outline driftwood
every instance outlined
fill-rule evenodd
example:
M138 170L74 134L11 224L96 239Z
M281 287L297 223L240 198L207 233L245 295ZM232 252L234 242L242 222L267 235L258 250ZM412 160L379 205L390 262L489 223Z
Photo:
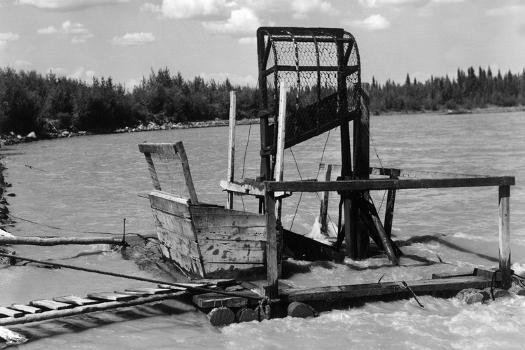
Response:
M126 242L119 238L111 237L113 238L103 237L42 237L0 236L0 245L34 245L43 246L66 245L78 245L101 244L126 245Z

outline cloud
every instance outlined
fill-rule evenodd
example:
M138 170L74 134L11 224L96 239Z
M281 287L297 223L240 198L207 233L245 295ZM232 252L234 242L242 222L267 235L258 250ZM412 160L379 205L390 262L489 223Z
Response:
M257 79L252 75L248 75L244 76L235 74L220 72L222 73L203 73L197 74L201 77L206 81L213 80L217 82L222 82L227 79L234 85L246 86L246 85L254 87L257 83Z
M296 0L290 2L290 6L293 13L293 18L304 18L310 13L318 11L325 13L331 13L336 12L332 6L329 2L322 0Z
M390 26L390 22L383 16L379 14L374 14L362 20L351 21L350 24L354 25L361 28L368 30L380 30L388 28Z
M15 41L19 39L19 35L15 33L9 32L5 32L7 33L0 33L0 49L2 49L6 47L9 42Z
M83 43L94 35L83 25L84 24L72 22L69 20L65 20L58 29L54 26L50 26L43 28L38 29L36 33L43 35L47 35L60 34L71 37L71 42L75 44L79 43Z
M163 0L160 9L163 16L170 18L176 18L180 19L185 18L198 18L202 19L211 18L218 18L226 16L228 12L227 9L233 5L233 3L227 3L226 0ZM147 7L150 9L155 9L155 5Z
M112 44L119 46L132 46L144 44L153 42L156 40L153 34L149 33L140 32L138 33L127 33L122 36L115 36L112 40Z
M508 6L496 7L498 8L493 8L486 10L485 14L488 16L502 16L517 15L523 13L525 10L525 5L506 5Z
M224 21L204 22L203 26L210 31L215 33L232 35L233 36L243 36L247 34L254 34L256 30L261 24L260 20L252 9L246 8L243 8L231 11L230 17Z
M363 6L372 8L387 5L405 5L403 4L413 3L421 1L422 0L359 0L359 3Z
M87 69L81 66L71 70L60 67L51 67L46 70L46 74L52 74L58 76L63 76L71 79L82 80L86 81L87 83L91 83L96 73L94 70Z
M129 2L129 0L17 0L17 4L22 5L26 5L33 6L38 8L47 9L55 9L60 10L64 9L73 10L77 10L95 6L106 5Z
M161 6L156 4L150 3L145 3L140 6L140 11L145 12L158 13L162 13L162 11Z

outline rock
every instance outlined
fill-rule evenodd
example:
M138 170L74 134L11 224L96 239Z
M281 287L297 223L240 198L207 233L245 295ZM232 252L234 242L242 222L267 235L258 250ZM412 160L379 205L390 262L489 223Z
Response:
M504 289L498 288L494 288L493 290L493 294L495 299L497 298L506 297L510 296L510 292ZM486 297L486 300L492 300L491 289L489 286L481 291Z
M37 139L36 133L33 131L29 133L26 136L26 138Z
M455 297L467 304L482 303L486 298L482 291L477 289L472 288L468 288L468 289L461 290Z

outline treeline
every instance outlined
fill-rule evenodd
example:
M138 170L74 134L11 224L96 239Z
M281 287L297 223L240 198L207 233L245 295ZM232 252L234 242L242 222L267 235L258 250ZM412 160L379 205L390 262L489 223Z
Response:
M505 107L521 105L525 105L525 70L520 74L514 74L509 71L504 75L499 71L494 75L490 68L486 70L480 67L477 72L471 67L465 72L458 69L456 78L442 77L433 77L423 82L413 79L407 74L404 84L397 84L389 80L384 84L378 84L374 78L370 84L371 110L376 113L395 111L416 111L457 110L469 110L475 108L484 108L490 106L498 106Z
M128 126L132 127L151 122L159 124L170 122L174 123L211 120L216 118L227 119L229 111L229 92L234 88L237 92L238 118L244 118L254 115L257 104L256 89L248 87L233 86L227 79L225 82L205 81L200 77L196 77L192 80L183 79L180 73L172 75L167 68L153 72L130 92L110 78L94 78L90 85L82 81L57 76L53 74L42 75L35 72L16 71L10 68L0 69L0 134L11 132L18 134L25 134L34 131L40 136L56 133L60 130L85 131L100 133L109 132Z
M95 78L91 84L51 74L42 75L34 71L26 72L6 68L0 70L0 134L11 132L22 134L34 131L40 136L56 133L60 130L100 132L110 132L127 126L131 127L152 122L159 124L199 121L228 118L229 102L229 92L234 88L237 92L237 109L239 118L255 117L257 111L257 88L245 86L234 86L227 80L223 82L205 81L200 76L191 80L183 78L180 73L173 74L166 68L153 72L131 91L126 91L122 85L114 82L111 78ZM525 71L520 74L507 73L503 75L498 71L495 75L489 70L469 68L466 73L459 69L456 77L432 77L423 83L407 76L404 85L389 81L380 85L374 78L368 88L371 98L371 110L375 113L394 111L411 111L482 108L489 106L508 106L525 105Z

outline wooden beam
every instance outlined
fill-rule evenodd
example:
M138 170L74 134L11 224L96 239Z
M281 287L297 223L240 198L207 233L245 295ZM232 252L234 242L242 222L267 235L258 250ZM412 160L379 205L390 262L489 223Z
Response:
M277 128L277 144L275 165L274 172L274 177L275 181L283 181L284 159L285 126L286 120L286 101L287 87L283 81L280 88L279 104L279 108ZM277 209L278 215L280 216L281 203L280 200L277 203L278 208ZM282 191L281 193L276 193L273 195L278 196L282 195Z
M396 191L395 189L391 189L389 190L388 190L386 207L385 208L385 214L384 227L385 231L389 238L391 237L392 226L393 220L393 216L395 203ZM399 178L399 171L395 172L393 172L390 176L390 178L395 179Z
M230 99L229 122L229 139L228 156L227 179L228 182L232 182L234 179L235 148L235 141L236 107L236 95L235 91L230 91ZM226 209L233 209L233 193L228 191Z
M220 180L220 185L223 190L241 195L264 196L265 191L264 188L264 183L252 181L254 182L245 183L237 182L231 182Z
M506 289L511 287L512 282L510 239L510 205L509 201L510 195L510 185L499 186L499 266L502 276L501 286Z
M266 219L266 232L267 236L266 249L267 285L265 288L265 293L269 298L273 298L277 297L278 293L279 263L278 258L277 230L276 213L276 201L272 194L267 191L265 195Z
M176 142L175 147L176 151L181 161L186 184L190 196L191 204L198 204L197 194L196 193L193 182L190 170L189 163L184 147L182 142Z
M435 188L468 187L473 187L515 185L515 177L503 176L503 177L459 178L425 179L380 179L358 180L348 180L328 182L313 182L291 181L278 182L272 181L266 181L266 187L267 191L316 192L327 191L355 191L374 190L397 189L412 189Z
M355 65L351 66L345 66L340 69L336 66L300 66L298 67L294 65L276 65L266 69L263 73L263 75L268 75L277 72L283 71L296 72L297 70L303 72L317 71L334 72L340 72L345 78L349 75L353 74L359 70L359 66Z
M79 245L100 244L123 245L127 244L120 238L98 237L28 237L22 236L8 237L0 236L0 245L8 244L9 245L31 245L44 246L67 245Z
M287 302L298 301L333 301L356 298L380 296L400 294L409 294L409 291L403 286L401 282L383 282L381 283L375 283L335 286L308 288L301 289L297 288L284 290L280 293L281 298ZM491 286L491 280L477 276L463 276L461 277L424 280L406 281L407 285L417 294L424 294L436 292L455 292L467 288L477 288L482 289Z
M321 202L320 209L319 222L320 220L320 231L324 233L328 233L327 220L328 211L329 197L329 191L325 191L324 194L323 198ZM325 174L325 181L330 181L331 179L332 168L331 164L328 164Z
M155 190L161 191L161 188L159 180L156 171L150 152L144 152L145 157L148 167L148 171L149 171L153 186ZM139 150L141 146L142 145L139 145Z

